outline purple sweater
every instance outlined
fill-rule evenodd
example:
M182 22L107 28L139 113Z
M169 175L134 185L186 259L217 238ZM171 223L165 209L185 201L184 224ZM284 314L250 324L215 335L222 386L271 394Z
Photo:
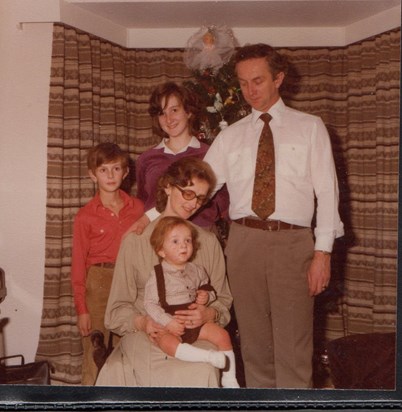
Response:
M136 171L137 193L136 197L143 201L145 206L145 211L152 209L155 205L156 190L158 179L167 169L172 163L184 157L194 157L203 159L209 147L207 144L200 142L200 148L189 146L186 151L176 154L166 153L163 147L157 146L146 151L139 156L136 162ZM216 195L211 202L210 202L195 215L191 219L192 222L204 228L212 226L219 217L227 218L228 214L229 200L229 196L225 186Z

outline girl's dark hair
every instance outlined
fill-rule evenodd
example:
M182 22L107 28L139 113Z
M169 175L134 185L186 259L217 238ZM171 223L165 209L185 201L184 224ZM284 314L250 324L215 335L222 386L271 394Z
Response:
M169 136L160 127L158 118L162 113L167 104L170 97L175 96L183 106L186 113L191 114L189 118L189 130L191 134L196 136L198 134L200 125L199 116L201 111L198 96L190 90L185 87L172 82L166 82L156 87L153 92L150 98L148 112L152 118L153 125L152 123L154 133L164 138ZM162 108L162 100L165 99L164 106Z
M193 248L193 252L190 261L195 255L200 246L198 239L198 232L194 225L187 221L179 217L174 216L162 217L155 226L150 238L150 242L156 254L162 249L165 238L168 233L173 229L178 226L183 226L187 227L190 231L192 240Z
M87 163L88 169L95 173L96 168L106 163L110 163L114 161L121 161L121 165L123 169L128 168L129 164L129 157L128 153L122 150L117 144L109 142L104 142L106 143L101 143L89 149L87 155Z
M286 57L280 54L272 47L266 44L258 43L259 44L247 45L239 49L236 53L234 59L235 64L247 60L257 58L265 58L269 66L272 75L275 80L278 73L282 72L286 75L288 71L288 62Z
M186 157L181 159L180 159L170 165L166 172L159 178L156 193L156 208L159 212L163 212L165 210L167 202L167 196L165 189L169 186L177 185L181 187L192 186L192 179L195 178L207 182L209 186L206 196L209 197L216 186L216 177L209 164L200 159L192 157Z

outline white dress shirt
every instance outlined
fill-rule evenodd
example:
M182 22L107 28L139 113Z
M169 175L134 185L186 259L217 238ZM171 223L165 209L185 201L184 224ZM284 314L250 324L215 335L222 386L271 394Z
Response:
M275 211L269 218L310 228L315 208L315 197L317 201L317 213L315 233L315 250L332 251L334 239L344 234L343 225L340 219L338 210L339 196L337 179L329 136L323 121L318 117L288 108L281 99L267 111L272 117L270 124L273 134L275 150L276 190L276 204ZM215 139L204 159L211 165L217 177L217 191L226 183L230 196L230 218L234 220L248 216L256 216L251 208L257 152L259 139L264 123L259 117L262 113L253 109L251 114L223 130Z

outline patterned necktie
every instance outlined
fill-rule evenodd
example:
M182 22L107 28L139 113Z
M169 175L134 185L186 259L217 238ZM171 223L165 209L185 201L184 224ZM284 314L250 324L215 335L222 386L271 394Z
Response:
M275 158L273 138L272 132L269 123L272 118L268 113L264 113L260 117L265 123L260 137L257 155L256 164L254 185L252 203L252 209L263 221L275 211Z

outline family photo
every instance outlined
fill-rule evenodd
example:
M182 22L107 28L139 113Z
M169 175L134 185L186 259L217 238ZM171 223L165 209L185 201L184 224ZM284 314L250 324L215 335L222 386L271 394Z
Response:
M177 390L185 403L200 399L259 405L290 405L295 401L364 402L375 396L385 403L399 404L397 348L400 103L400 0L248 1L171 1L3 0L0 4L0 44L6 58L0 64L2 77L0 170L3 176L0 192L0 392L13 401L26 394L40 405L36 394L46 389L53 402L87 402L116 397L116 402L151 400L158 393L160 405ZM134 392L152 388L165 392Z

